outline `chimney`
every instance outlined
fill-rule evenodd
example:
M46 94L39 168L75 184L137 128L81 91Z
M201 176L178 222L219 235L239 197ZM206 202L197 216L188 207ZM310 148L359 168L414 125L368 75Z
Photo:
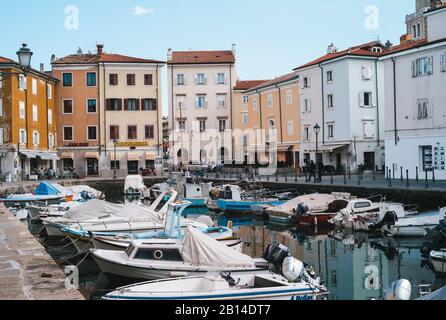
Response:
M40 63L40 72L44 73L45 72L44 63Z
M400 39L400 44L404 44L410 41L411 39L412 41L412 35L410 34L405 34L401 36Z
M102 44L97 44L97 53L98 55L102 55L103 53L104 45Z
M56 59L56 58L55 54L52 54L51 59L51 63L53 63Z
M387 42L385 44L385 48L386 50L390 50L393 46L393 45L388 39Z
M328 54L332 53L336 53L338 50L334 44L332 43L328 46L327 51Z
M172 60L172 50L170 47L168 50L167 56L167 60L170 60L168 61Z

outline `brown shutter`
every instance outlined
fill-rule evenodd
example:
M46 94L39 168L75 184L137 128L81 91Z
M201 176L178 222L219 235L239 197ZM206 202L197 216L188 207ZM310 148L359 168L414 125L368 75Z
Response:
M135 99L136 109L138 112L140 109L140 100L139 99Z
M140 99L140 103L141 109L139 109L144 111L145 109L146 111L145 106L145 99Z
M124 111L128 111L128 99L124 99Z
M109 111L111 107L111 103L110 99L106 99L106 110Z
M118 110L121 111L122 111L122 99L117 99L118 101Z
M153 103L152 101L153 105L153 110L156 111L157 109L157 99L153 99Z

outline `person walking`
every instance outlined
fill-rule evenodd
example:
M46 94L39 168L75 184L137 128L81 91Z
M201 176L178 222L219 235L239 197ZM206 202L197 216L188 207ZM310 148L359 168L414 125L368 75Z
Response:
M315 172L316 167L314 162L312 161L314 160L311 160L309 166L308 165L309 180L307 181L311 182L311 178L314 177L314 179L316 179Z
M320 163L319 161L317 165L318 167L318 180L321 181L322 181L322 177L324 169L324 166L321 160Z

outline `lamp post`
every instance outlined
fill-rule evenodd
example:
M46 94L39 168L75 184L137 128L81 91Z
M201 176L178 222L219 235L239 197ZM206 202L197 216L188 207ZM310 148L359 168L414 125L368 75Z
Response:
M18 59L19 61L19 65L20 71L18 72L1 72L0 75L0 81L4 81L16 75L26 75L28 72L31 66L31 58L33 54L33 53L27 46L27 44L22 44L22 48L20 48L17 52Z
M114 168L113 179L115 180L117 177L117 160L116 153L117 141L118 143L117 139L115 139L113 140L114 146L114 163L113 170Z
M316 166L315 177L314 181L316 182L320 182L319 169L318 152L318 136L320 132L321 127L317 124L316 124L313 129L316 135L316 156L315 154Z

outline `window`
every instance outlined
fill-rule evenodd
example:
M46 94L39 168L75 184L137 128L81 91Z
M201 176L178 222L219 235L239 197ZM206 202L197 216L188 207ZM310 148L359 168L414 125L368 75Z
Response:
M73 127L63 127L63 140L66 141L72 141L74 140L73 133Z
M372 92L362 92L360 95L360 107L373 107L374 105L374 100L373 102L374 96Z
M225 74L223 73L218 73L217 75L216 84L225 84Z
M21 119L25 119L25 103L21 101L19 103L19 114Z
M27 79L24 75L20 74L19 77L19 89L22 90L27 89Z
M48 99L52 99L52 85L48 84L47 85L47 93Z
M327 71L326 76L328 84L329 82L330 84L333 80L333 72L331 71Z
M226 119L219 119L219 131L222 132L226 130Z
M328 130L327 129L328 133L327 133L328 135L328 139L333 139L334 137L334 125L332 124L328 124L327 128Z
M416 26L415 23L412 27L412 32L413 38L417 38L417 33Z
M33 131L32 141L33 145L37 146L38 144L39 146L40 140L40 136L38 132L37 131Z
M71 87L72 85L73 79L72 79L73 77L72 73L63 73L63 77L62 75L63 81L63 86L66 87Z
M244 147L247 147L248 145L249 140L249 136L248 135L244 135L243 138L242 143Z
M119 160L113 161L114 160L110 161L110 166L111 170L119 170L120 168L120 162Z
M242 102L244 104L248 104L249 100L249 96L245 95L243 95Z
M26 144L27 142L27 134L26 130L22 129L20 129L19 134L19 138L20 144Z
M371 80L372 76L372 70L370 66L362 66L361 71L362 80Z
M110 86L114 86L118 85L118 74L109 74L109 84Z
M156 99L146 98L148 99L143 99L141 100L142 102L141 110L146 111L156 111L157 109L157 101Z
M269 125L270 130L271 129L275 129L275 123L274 119L269 119L269 123L268 121Z
M444 54L441 54L441 72L446 72L446 53L442 53Z
M4 116L3 115L3 108L2 99L0 99L0 117Z
M206 130L206 120L199 120L199 131L201 132L205 132Z
M154 139L154 126L152 125L146 125L145 128L145 139Z
M226 94L217 94L217 107L220 108L225 108L226 106Z
M201 108L205 108L207 105L206 99L206 95L199 95L197 96L196 107Z
M375 125L373 120L366 120L368 121L364 121L363 126L364 135L364 139L374 139L375 137Z
M63 100L63 114L73 114L73 100Z
M380 47L373 47L372 50L373 53L382 53L382 48Z
M109 111L121 111L122 109L122 99L117 99L111 98L113 99L106 99L106 110Z
M135 125L129 125L128 128L128 139L131 140L136 140L137 138L137 126Z
M293 101L292 91L290 88L288 91L287 89L286 96L286 102L287 104L291 104Z
M185 85L185 78L184 74L177 74L177 85Z
M333 95L331 94L330 93L327 97L327 108L332 109L333 107Z
M53 122L53 113L51 109L48 109L48 124L52 124Z
M110 135L110 140L119 140L119 125L110 125L109 129Z
M49 147L53 147L54 145L54 136L51 132L48 136L48 139Z
M186 128L186 124L185 120L178 120L177 123L177 129L181 130L185 130Z
M97 103L96 99L88 99L87 102L87 113L96 113L97 109L96 110L97 104Z
M37 95L37 80L33 78L32 79L32 93L33 95Z
M135 99L131 98L133 99L124 99L124 110L129 111L138 111L139 109L139 99Z
M294 124L292 120L291 120L289 121L288 122L288 128L287 126L288 131L288 135L294 135Z
M268 96L268 105L270 108L273 107L273 96L274 95L270 94Z
M309 141L310 139L310 129L309 127L305 127L304 130L304 139L305 141Z
M432 68L433 62L433 57L423 57L412 61L412 77L416 77L429 75L433 73L433 66Z
M33 105L32 108L32 117L34 122L37 122L38 120L38 109L37 105Z
M96 86L96 73L94 72L88 72L87 75L87 86Z
M417 23L417 32L416 36L417 38L421 36L421 24L419 23Z
M303 86L301 87L305 88L309 88L311 86L311 82L309 77L304 77L303 80Z
M144 85L148 86L152 86L153 84L153 75L151 74L144 74Z
M418 117L418 119L424 119L428 118L428 100L426 99L421 99L417 101Z
M136 78L135 74L127 74L127 85L132 86L136 85Z
M253 111L256 111L257 109L257 99L253 99Z
M87 129L87 139L90 140L97 140L97 127L95 126L88 126Z
M303 101L303 112L309 112L311 111L310 100L307 98L306 97Z
M421 147L421 151L422 161L423 171L432 171L433 169L433 161L432 146L423 146Z
M184 95L177 95L176 98L177 103L176 104L179 109L187 107L186 106L186 96Z
M206 84L207 80L205 74L204 74L201 73L196 75L196 84L198 85L202 85Z
M249 123L249 117L248 113L243 113L243 124L246 125Z

